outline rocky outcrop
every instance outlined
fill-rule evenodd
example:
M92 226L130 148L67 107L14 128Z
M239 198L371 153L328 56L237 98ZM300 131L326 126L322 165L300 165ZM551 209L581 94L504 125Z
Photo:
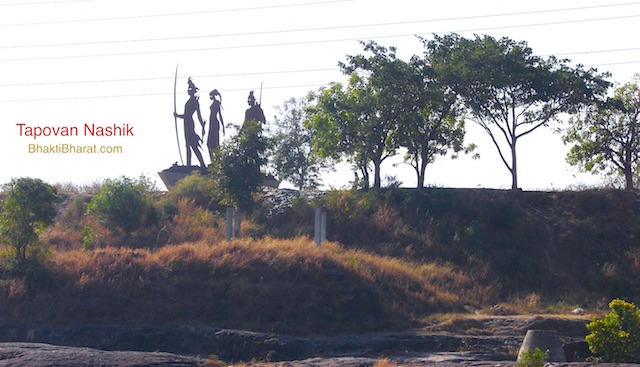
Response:
M511 351L516 350L522 341L522 336L500 335L495 336L479 335L456 335L448 333L417 330L398 332L327 336L295 336L191 326L132 326L122 325L100 326L42 326L33 328L11 325L0 325L0 341L15 341L74 346L88 346L102 350L121 350L160 351L184 355L197 355L204 356L215 355L224 360L262 360L281 361L302 360L317 357L329 358L342 357L376 357L384 355L405 356L422 356L426 354L465 352L466 358L476 360L512 360Z
M277 361L300 366L372 366L376 359L386 355L403 364L420 365L481 365L486 361L508 361L513 365L516 353L528 328L552 327L559 331L568 361L582 361L589 354L584 339L584 319L520 316L501 316L497 317L470 318L433 325L427 328L397 332L326 336L294 336L196 326L172 325L31 326L2 323L0 327L0 342L0 366L195 366L210 355L215 355L226 361ZM150 352L106 352L117 350L133 350ZM202 357L181 357L177 355L189 355ZM68 347L56 347L52 345L65 345ZM54 362L46 364L50 357Z
M15 367L83 367L99 366L104 367L196 367L202 365L203 361L201 358L182 356L167 353L153 352L113 351L106 351L88 348L67 347L33 343L0 343L0 367L8 366Z

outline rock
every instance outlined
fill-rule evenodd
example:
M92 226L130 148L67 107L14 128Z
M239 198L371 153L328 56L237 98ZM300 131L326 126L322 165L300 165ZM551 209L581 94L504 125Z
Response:
M0 366L24 367L80 367L91 366L114 367L195 367L199 366L205 361L200 358L183 356L158 352L106 351L88 348L66 347L34 343L0 343Z

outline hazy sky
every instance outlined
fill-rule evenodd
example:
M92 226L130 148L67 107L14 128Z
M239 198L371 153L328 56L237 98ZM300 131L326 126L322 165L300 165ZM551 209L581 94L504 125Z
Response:
M80 184L124 175L134 177L144 174L157 180L156 173L179 161L173 115L175 69L178 64L178 112L182 113L187 97L187 77L191 77L200 90L200 105L205 119L209 120L209 92L215 88L221 92L224 122L239 124L243 120L248 92L254 90L257 97L262 83L262 105L269 123L286 98L301 96L331 82L345 80L336 63L363 50L357 40L374 40L385 46L397 46L399 56L406 60L412 55L422 53L422 45L417 38L454 32L466 37L482 33L527 42L537 56L553 55L612 73L611 82L627 83L640 69L639 27L640 1L476 1L450 0L445 2L356 0L271 0L234 2L118 0L40 1L0 0L0 152L2 156L1 183L22 176L37 177L51 183L71 181ZM600 182L600 178L580 173L565 163L566 150L559 135L548 130L533 133L519 141L519 183L523 189L556 189ZM470 121L466 141L476 143L481 159L443 157L427 169L426 184L447 187L509 188L511 180L488 137ZM60 145L122 147L122 154L59 154L29 153L34 144L50 147ZM398 158L383 165L383 175L395 176L409 186L415 186L415 172ZM134 136L100 137L85 136L84 126L123 127ZM354 176L344 167L323 176L326 187L344 187ZM78 136L26 136L27 128L44 129L78 128ZM179 119L181 146L184 152L182 123Z

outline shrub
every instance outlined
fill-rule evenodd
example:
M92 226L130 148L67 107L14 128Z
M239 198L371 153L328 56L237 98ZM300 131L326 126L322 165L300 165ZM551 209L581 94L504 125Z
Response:
M199 207L213 211L211 212L220 210L219 199L215 194L215 183L212 177L198 173L200 172L195 172L181 180L168 192L166 196L169 201L175 205L183 198L191 200ZM164 213L170 217L175 213L174 208L169 208L168 212ZM169 205L163 203L164 206Z
M115 180L108 179L103 183L101 191L90 202L86 212L95 214L99 220L112 230L121 229L125 234L129 235L141 225L145 216L153 212L150 208L152 208L147 197L149 189L148 184L145 179L134 180L123 176Z
M605 316L602 320L595 317L592 322L587 325L587 329L592 333L585 337L590 349L593 354L604 362L613 363L635 363L640 362L640 311L634 304L618 299L614 299L609 305L611 312Z
M517 362L516 367L543 367L545 362L548 358L548 352L542 352L538 347L534 351L528 350L522 353Z

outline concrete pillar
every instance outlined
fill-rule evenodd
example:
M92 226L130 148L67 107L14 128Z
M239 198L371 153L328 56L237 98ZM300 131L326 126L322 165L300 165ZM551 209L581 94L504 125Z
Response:
M324 211L322 211L321 218L321 230L320 239L321 243L325 241L326 241L326 233L327 227L326 229L327 221L327 213Z
M229 206L226 209L225 219L226 219L225 235L227 243L228 242L230 242L232 238L233 228L233 208Z
M237 209L235 215L234 238L239 239L241 238L241 213L240 209Z
M549 354L547 362L566 362L566 357L558 334L556 330L528 330L518 354L518 360L520 360L522 354L527 351L533 352L538 347L542 352L548 351Z
M315 218L314 231L315 231L314 235L315 243L317 247L320 247L321 243L321 219L322 211L321 207L316 207L315 210Z

